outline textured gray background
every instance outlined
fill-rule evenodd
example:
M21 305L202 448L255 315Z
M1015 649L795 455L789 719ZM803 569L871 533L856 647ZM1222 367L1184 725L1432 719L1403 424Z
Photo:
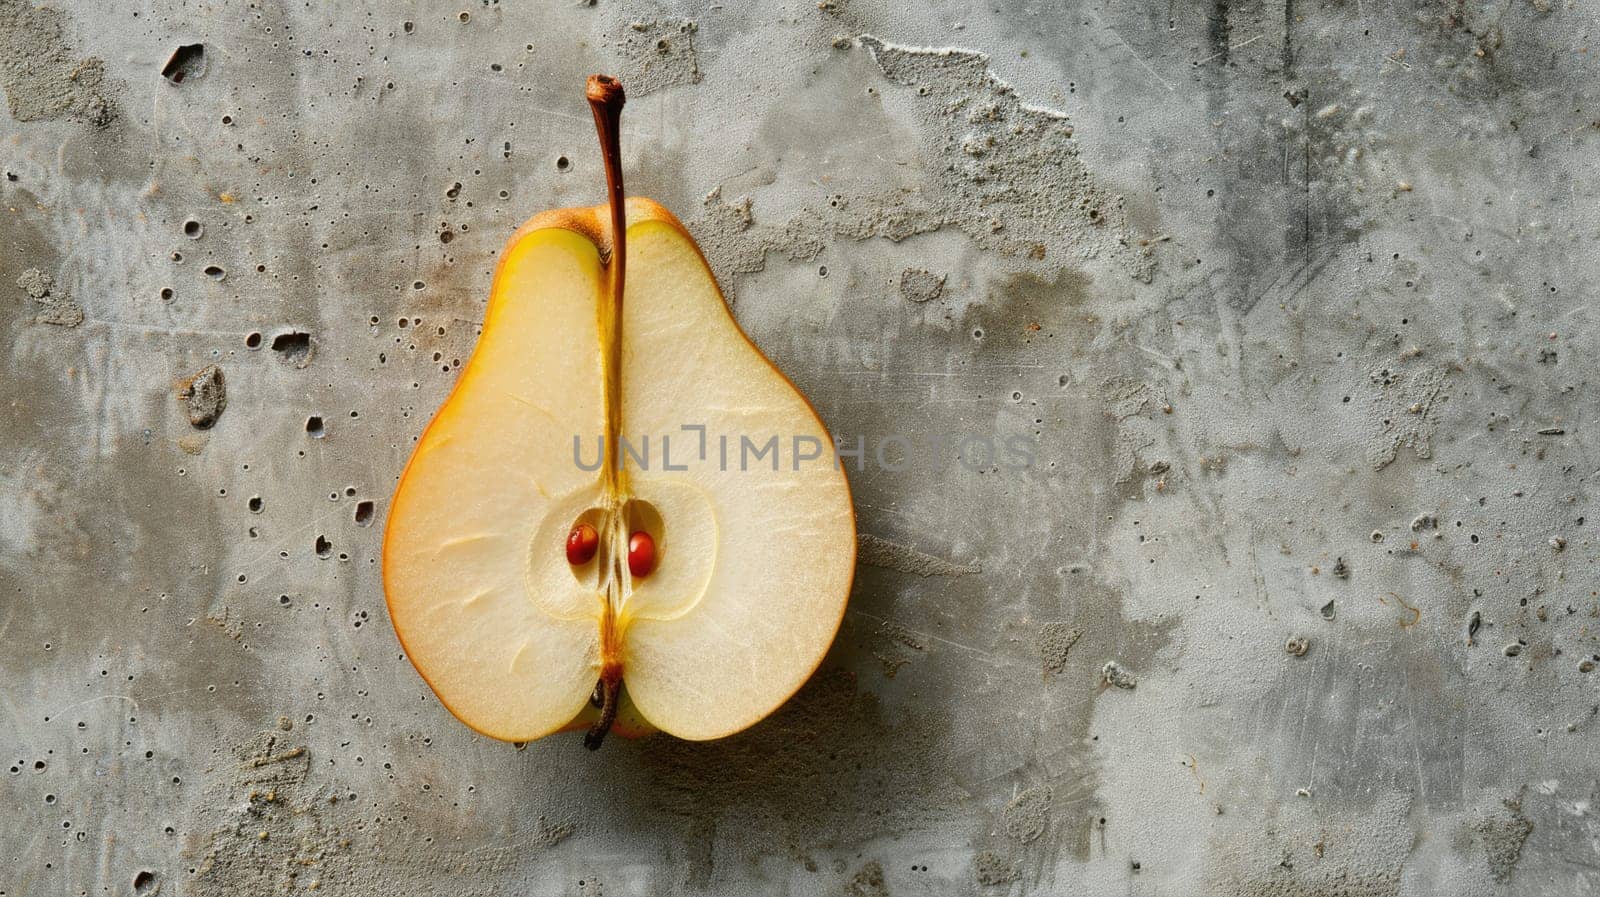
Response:
M1597 629L1595 400L1600 56L1594 4L1567 0L924 4L797 0L701 6L612 2L85 2L0 0L0 365L0 895L207 895L1042 894L1577 894L1600 879ZM773 719L720 744L614 740L590 756L572 734L517 748L478 737L447 716L401 654L384 612L377 561L387 500L410 447L472 348L496 254L515 225L542 208L598 202L602 183L581 81L596 70L625 78L627 185L677 211L704 244L745 328L842 434L1039 434L1036 472L963 469L855 475L864 559L840 638L814 682ZM222 368L228 405L211 429L194 428L180 383L212 363ZM180 85L160 73L175 47L206 46Z

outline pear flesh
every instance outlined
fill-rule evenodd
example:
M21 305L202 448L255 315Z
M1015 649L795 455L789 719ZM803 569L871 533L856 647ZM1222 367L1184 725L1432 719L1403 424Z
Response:
M520 742L586 724L599 682L616 673L624 687L615 730L626 736L657 729L685 739L715 739L738 731L765 717L797 690L819 664L840 624L853 576L856 541L850 493L826 429L803 396L748 340L732 317L701 253L683 226L658 204L628 199L620 329L612 290L608 208L561 210L540 215L514 235L500 263L479 343L454 391L421 437L395 496L385 541L384 580L392 621L411 660L450 712L484 735ZM601 546L592 561L573 567L563 549L568 534L579 521L596 526ZM657 565L642 579L628 571L626 541L637 530L655 538ZM740 457L744 439L761 448L777 437L779 459ZM617 434L650 453L648 466L614 448ZM598 440L614 433L603 468L593 470Z

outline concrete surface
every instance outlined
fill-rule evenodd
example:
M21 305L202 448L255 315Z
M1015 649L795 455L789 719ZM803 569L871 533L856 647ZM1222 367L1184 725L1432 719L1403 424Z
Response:
M843 0L704 4L463 0L455 2L0 1L0 364L0 895L25 895L998 894L1266 895L1585 894L1600 879L1595 442L1600 60L1595 6L1575 0L908 4ZM856 474L854 484L866 549L843 632L815 682L773 719L725 743L613 742L589 756L573 734L518 748L477 737L448 716L402 656L384 614L377 559L387 500L410 446L472 348L497 250L538 209L599 201L602 178L580 85L595 70L627 79L627 185L676 209L705 244L746 328L842 434L1039 434L1038 469Z

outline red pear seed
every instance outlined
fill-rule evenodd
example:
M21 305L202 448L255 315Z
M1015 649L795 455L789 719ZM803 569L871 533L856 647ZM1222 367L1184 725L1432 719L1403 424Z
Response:
M642 578L650 574L655 567L656 557L654 539L645 531L635 531L630 536L628 546L628 562L630 573L637 578Z
M587 523L578 523L571 530L566 541L566 556L571 565L580 566L590 561L596 554L599 543L598 534L594 527Z

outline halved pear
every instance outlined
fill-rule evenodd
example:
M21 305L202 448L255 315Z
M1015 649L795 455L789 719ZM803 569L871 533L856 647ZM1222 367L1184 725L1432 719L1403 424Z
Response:
M620 735L657 729L685 739L712 739L740 731L772 712L800 687L820 662L840 625L853 577L856 541L852 503L829 434L805 398L751 343L734 320L697 245L679 221L652 200L627 200L619 318L611 206L550 211L533 218L512 237L499 263L479 343L453 391L419 441L395 494L384 540L383 572L390 616L409 658L446 707L467 725L496 739L526 741L594 719L591 697L605 696ZM594 525L601 539L594 559L573 566L565 553L566 538L578 522ZM655 539L656 564L646 577L632 576L626 558L628 536L641 530ZM749 458L776 437L779 454ZM609 436L602 466L594 470L600 438ZM615 450L621 434L634 452ZM637 455L648 444L648 465Z

